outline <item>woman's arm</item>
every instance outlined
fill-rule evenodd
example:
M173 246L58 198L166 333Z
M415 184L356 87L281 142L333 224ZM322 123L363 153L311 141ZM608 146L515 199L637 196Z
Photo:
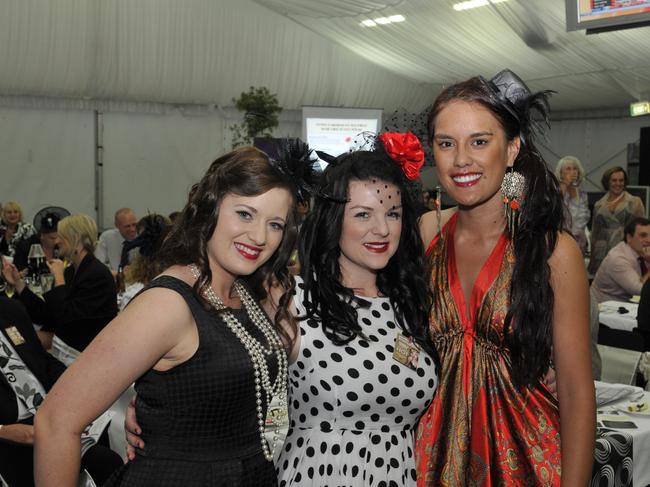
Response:
M32 425L17 423L0 425L0 440L3 440L23 445L33 445L34 441L34 429Z
M561 486L586 486L591 474L595 441L595 396L591 365L591 341L589 323L589 300L587 279L581 253L575 241L565 233L559 236L557 246L549 262L551 270L551 283L554 294L553 327L553 341L554 359L557 376L557 390L560 407L562 479Z
M198 346L198 336L190 313L181 296L171 290L156 288L147 291L140 296L121 314L106 327L68 369L50 391L35 417L35 479L38 486L75 486L80 463L80 435L84 428L110 406L135 379L152 367L165 370L189 358Z
M632 212L634 216L644 217L645 215L645 209L642 200L638 197L634 197L633 207Z

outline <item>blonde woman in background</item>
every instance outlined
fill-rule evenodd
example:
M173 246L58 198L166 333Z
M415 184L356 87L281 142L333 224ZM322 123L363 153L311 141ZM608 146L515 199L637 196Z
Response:
M2 270L5 280L16 288L16 294L26 307L33 322L44 325L40 334L46 349L50 346L49 340L53 339L54 355L68 366L117 313L116 292L115 282L108 268L95 258L94 251L97 241L97 227L95 221L87 215L77 214L63 218L58 224L59 246L60 256L70 264L66 267L61 259L52 259L46 262L54 279L53 288L44 294L42 299L28 288L15 265L5 262Z
M559 181L564 203L565 229L571 233L576 240L584 256L587 250L587 239L585 230L590 217L587 193L582 190L580 186L585 176L585 171L579 159L573 156L565 156L558 161L555 171L555 174Z
M6 202L2 207L2 220L0 223L0 254L6 255L12 257L14 256L17 244L24 239L27 239L36 234L36 230L32 224L23 221L23 213L19 204L14 201Z

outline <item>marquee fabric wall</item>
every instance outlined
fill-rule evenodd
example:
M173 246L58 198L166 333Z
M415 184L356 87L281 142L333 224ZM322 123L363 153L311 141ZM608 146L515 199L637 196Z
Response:
M122 206L132 206L140 216L149 211L167 213L183 207L188 189L203 173L215 157L231 149L229 125L240 120L240 114L231 108L225 110L199 106L144 105L127 109L118 105L98 106L103 110L99 125L100 137L103 147L103 167L95 168L95 114L91 107L81 103L75 108L62 108L60 103L52 105L48 100L43 100L41 109L33 99L32 105L25 107L0 107L0 201L16 200L20 202L28 219L44 205L64 206L73 212L83 212L95 217L103 228L112 226L114 210ZM599 181L602 172L611 165L627 165L627 144L638 140L640 127L650 125L650 119L605 118L554 121L547 140L540 141L540 149L553 168L560 156L571 154L580 158L589 174L584 187L589 191L600 191ZM284 111L274 135L299 137L301 133L301 115L299 110ZM435 171L429 167L423 173L424 187L435 186ZM94 186L98 174L99 187Z
M0 106L0 201L16 200L21 204L28 222L39 209L49 205L63 206L74 213L83 212L96 218L101 229L112 227L114 211L123 206L132 207L139 216L152 212L168 213L182 208L191 185L199 179L213 160L231 149L230 125L241 120L238 111L187 107L159 106L157 112L151 108L146 112L129 112L110 109L97 117L98 140L95 136L96 113L92 110L74 110L57 107L41 108L9 108ZM301 130L300 110L282 113L275 135L299 137ZM96 144L102 147L102 165L96 165Z

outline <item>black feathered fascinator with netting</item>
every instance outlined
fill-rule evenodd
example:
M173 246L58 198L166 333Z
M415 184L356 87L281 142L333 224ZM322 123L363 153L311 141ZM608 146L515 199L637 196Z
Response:
M171 226L168 220L164 216L156 214L150 214L138 221L139 233L136 239L123 243L123 254L134 248L139 248L139 254L146 257L151 257L160 249L161 245Z

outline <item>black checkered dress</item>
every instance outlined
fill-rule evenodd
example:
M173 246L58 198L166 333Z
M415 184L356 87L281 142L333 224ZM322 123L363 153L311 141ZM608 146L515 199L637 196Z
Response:
M136 382L137 399L136 410L146 447L137 452L137 458L119 470L105 485L112 486L164 487L169 486L197 487L216 486L276 486L277 482L272 463L265 460L261 447L257 423L253 368L247 353L239 341L216 314L205 310L194 295L190 285L169 276L163 276L154 280L145 288L162 287L174 290L183 296L193 315L198 328L199 346L194 356L186 362L166 372L150 370ZM251 322L244 310L232 310L235 315L257 339L262 340L262 334ZM277 373L277 364L274 359L269 365L272 376Z

